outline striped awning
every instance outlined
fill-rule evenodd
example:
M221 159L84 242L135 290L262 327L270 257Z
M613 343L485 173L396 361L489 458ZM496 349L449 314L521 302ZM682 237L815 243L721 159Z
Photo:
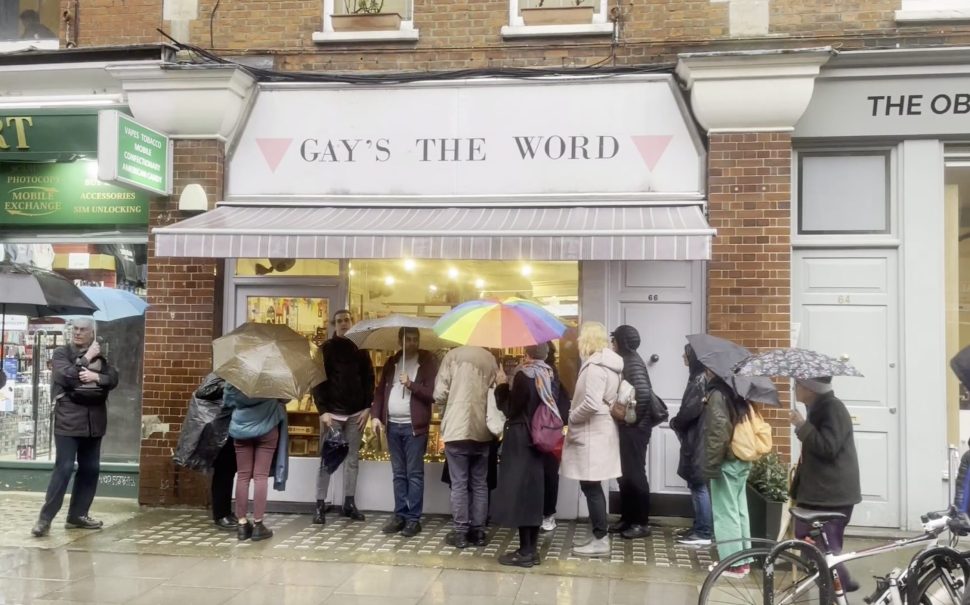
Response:
M198 216L171 225L154 229L157 256L237 258L412 258L524 260L709 260L714 232L705 219L702 202L655 205L576 207L396 207L222 206Z

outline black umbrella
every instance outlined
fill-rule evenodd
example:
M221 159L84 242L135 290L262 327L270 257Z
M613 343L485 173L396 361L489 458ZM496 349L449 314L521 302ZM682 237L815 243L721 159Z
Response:
M707 334L694 334L686 337L694 352L698 361L723 380L742 398L760 403L780 405L777 389L769 378L763 377L739 376L735 375L734 369L737 364L751 356L749 350L731 341Z
M32 317L42 317L58 315L91 315L99 309L82 291L69 280L53 272L27 265L8 262L0 262L0 320L0 358L4 349L5 320L6 314L26 315Z

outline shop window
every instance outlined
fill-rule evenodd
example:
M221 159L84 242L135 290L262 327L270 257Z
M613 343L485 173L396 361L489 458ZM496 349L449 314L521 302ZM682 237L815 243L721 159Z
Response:
M799 156L798 234L884 234L890 232L890 216L889 153L804 153Z
M502 29L503 37L527 37L611 34L614 29L608 19L608 0L509 0L509 25Z
M339 262L335 260L297 259L277 258L273 259L237 259L235 273L237 277L262 276L274 278L313 276L339 276Z
M350 309L356 319L369 319L398 314L437 318L461 303L480 298L502 299L514 296L536 300L569 324L577 324L579 316L579 268L576 262L536 262L416 260L402 259L398 260L353 260L350 264ZM576 352L575 346L564 347L565 337L557 346L561 354L558 359L560 375L571 393L579 362L570 352ZM439 440L440 410L434 409L426 456L426 461L442 461L443 445ZM388 460L387 452L368 427L360 456L366 460ZM516 366L522 353L521 348L493 352L509 372ZM378 377L386 361L395 351L370 351ZM431 350L440 358L447 350ZM574 331L566 333L574 339Z
M418 40L418 30L414 28L413 11L413 0L323 0L323 31L313 33L314 42L325 43L329 42L399 40Z
M0 4L0 51L9 51L25 49L31 47L47 49L58 49L59 11L59 3L55 0L3 0Z
M943 20L965 20L970 19L970 0L902 0L901 9L896 11L895 17L898 22L921 22Z

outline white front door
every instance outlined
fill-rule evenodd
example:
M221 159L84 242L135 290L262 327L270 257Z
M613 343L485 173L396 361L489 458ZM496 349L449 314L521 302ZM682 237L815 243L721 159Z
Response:
M845 356L866 376L837 378L833 382L836 394L846 405L853 419L855 442L859 457L863 502L854 509L852 523L858 526L900 527L900 479L899 348L897 254L895 250L877 249L872 250L795 250L793 265L793 323L799 324L798 346L838 357ZM793 451L799 446L793 435Z

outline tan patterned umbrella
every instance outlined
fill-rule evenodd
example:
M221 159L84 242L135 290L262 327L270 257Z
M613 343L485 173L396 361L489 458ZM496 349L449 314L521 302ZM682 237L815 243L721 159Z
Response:
M326 379L322 359L318 350L304 337L287 326L249 322L213 342L213 372L233 385L248 397L257 398L301 399L314 387Z

